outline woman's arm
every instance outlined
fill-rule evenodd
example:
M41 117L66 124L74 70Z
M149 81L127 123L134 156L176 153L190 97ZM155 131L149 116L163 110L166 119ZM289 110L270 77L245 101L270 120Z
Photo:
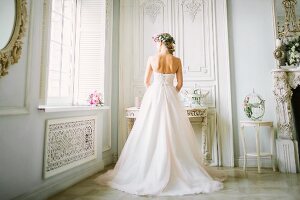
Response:
M151 59L153 58L149 57L147 63L145 74L144 79L144 84L146 87L147 89L150 85L151 77L153 69L152 68L151 63Z
M181 89L183 85L183 81L182 66L180 58L179 61L179 65L178 69L176 73L177 82L176 89L178 93Z

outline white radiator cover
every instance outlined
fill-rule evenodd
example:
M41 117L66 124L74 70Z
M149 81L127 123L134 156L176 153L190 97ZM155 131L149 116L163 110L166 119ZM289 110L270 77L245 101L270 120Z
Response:
M47 178L87 162L91 160L96 159L97 155L97 141L96 126L97 116L85 116L83 117L78 117L55 119L47 120L46 123L45 148L44 153L44 168L43 172L44 178Z

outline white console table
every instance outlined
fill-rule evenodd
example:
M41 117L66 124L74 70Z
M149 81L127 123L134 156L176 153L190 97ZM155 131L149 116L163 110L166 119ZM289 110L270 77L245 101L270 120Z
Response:
M207 128L207 115L208 109L207 107L195 108L189 107L185 107L188 116L191 122L194 121L200 122L201 126L202 139L202 143L201 145L202 147L203 159L205 163L208 159L209 155L208 145ZM139 110L139 108L135 107L128 107L130 108L126 108L125 116L128 120L128 133L130 133L132 129L134 122L138 114Z
M257 157L258 173L262 172L261 171L261 167L260 162L261 157L270 157L273 168L273 171L276 171L275 163L274 158L275 155L273 145L274 147L274 133L273 122L271 121L240 121L241 133L240 131L242 144L243 146L243 151L244 163L243 168L245 172L246 170L247 158L248 156L252 156ZM260 127L269 127L270 129L270 152L266 153L262 153L260 149ZM256 153L247 153L246 143L250 142L245 139L245 135L244 128L247 127L251 127L255 128L256 148Z

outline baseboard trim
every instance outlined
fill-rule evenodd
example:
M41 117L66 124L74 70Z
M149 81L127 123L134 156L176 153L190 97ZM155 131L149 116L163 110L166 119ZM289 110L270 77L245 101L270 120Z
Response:
M266 168L272 168L272 165L271 160L272 159L263 157L259 160L261 161L260 164L261 162L261 167ZM257 167L257 158L253 157L248 157L247 160L247 167ZM243 167L244 161L243 157L242 156L240 157L235 159L235 163L237 163L238 167ZM275 161L276 163L276 160Z
M80 167L78 165L78 169L75 169L66 176L60 179L53 181L51 181L47 182L39 187L28 193L19 196L13 199L16 200L39 200L46 199L62 191L71 186L92 175L104 169L104 162L102 161L99 161L90 163L89 162L90 166L82 167Z

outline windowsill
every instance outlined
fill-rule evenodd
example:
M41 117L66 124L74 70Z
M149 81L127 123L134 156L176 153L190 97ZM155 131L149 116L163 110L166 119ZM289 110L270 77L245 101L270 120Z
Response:
M88 105L68 106L55 106L39 105L37 109L46 112L60 112L77 111L88 111L105 110L109 110L110 108L110 106L92 106Z

